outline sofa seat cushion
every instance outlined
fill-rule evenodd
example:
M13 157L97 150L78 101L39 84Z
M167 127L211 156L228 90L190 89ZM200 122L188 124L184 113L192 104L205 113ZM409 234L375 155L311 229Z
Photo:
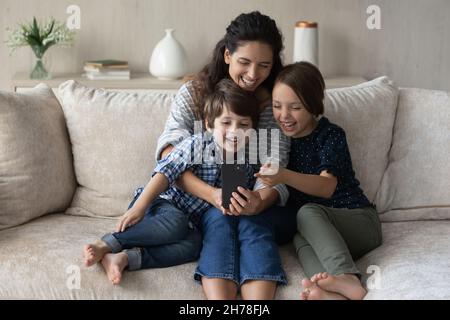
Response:
M124 273L120 286L113 286L107 279L102 267L98 264L90 268L83 267L82 249L84 244L94 240L114 227L115 220L73 216L62 214L51 214L30 222L24 225L4 230L0 234L0 259L1 263L0 284L0 298L10 299L203 299L204 296L200 285L192 279L196 263L161 269L150 269ZM384 244L359 260L357 264L366 279L371 283L378 284L373 279L374 274L367 274L370 266L378 266L381 275L378 289L371 289L366 299L450 299L450 288L446 279L450 278L450 251L448 247L450 231L450 221L424 221L420 222L383 223ZM277 292L276 299L298 299L300 290L300 281L304 275L297 259L292 244L281 247L281 254L289 285L281 286Z
M63 211L67 209L72 199L76 184L73 170L71 149L63 112L59 103L52 91L47 85L41 84L25 93L0 92L0 230L6 228L18 225L48 213Z

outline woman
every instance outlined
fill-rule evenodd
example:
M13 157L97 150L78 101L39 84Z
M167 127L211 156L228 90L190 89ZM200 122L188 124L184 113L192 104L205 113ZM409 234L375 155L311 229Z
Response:
M194 133L195 121L203 121L203 107L205 99L213 90L216 84L223 78L230 78L243 89L255 92L261 103L262 113L259 120L259 128L268 129L277 128L271 109L271 93L276 75L282 67L280 55L283 48L282 37L274 21L258 12L239 15L227 28L226 34L216 45L211 60L195 78L182 86L175 98L165 129L158 142L157 158L165 157L183 138ZM272 188L265 188L263 184L259 183L254 191L242 190L243 197L235 194L231 202L230 213L236 215L256 215L272 229L278 244L289 242L295 233L295 216L292 212L274 204L284 205L289 197L285 185L277 185ZM202 181L190 172L185 172L177 181L178 186L198 197L207 201L217 208L221 207L221 189L213 188ZM237 290L235 284L217 279L207 279L203 276L202 281L208 298L234 298ZM266 285L258 281L247 281L241 288L242 296L252 299L272 298L276 288L271 283L268 290L259 290ZM286 166L288 159L289 139L280 133L278 158L281 166ZM214 290L212 294L208 292L208 282L212 282L214 289L221 286L224 290ZM210 238L207 243L215 243ZM259 162L266 162L262 157ZM271 143L269 135L267 144Z

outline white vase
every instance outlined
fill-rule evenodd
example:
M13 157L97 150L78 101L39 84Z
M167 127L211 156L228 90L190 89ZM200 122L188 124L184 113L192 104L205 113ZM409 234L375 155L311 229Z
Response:
M182 45L174 38L173 33L174 29L166 29L166 36L160 41L158 43L154 49L150 59L149 70L152 75L160 79L166 80L177 79L185 75L187 66L187 60L185 51Z
M318 54L318 23L313 22L300 21L296 23L294 38L294 45L293 62L307 61L313 64L317 67L319 67Z

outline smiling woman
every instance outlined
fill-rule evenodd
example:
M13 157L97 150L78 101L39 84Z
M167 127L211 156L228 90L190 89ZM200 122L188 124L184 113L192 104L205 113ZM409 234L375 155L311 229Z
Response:
M231 253L223 248L236 248L230 242L237 241L234 237L230 237L226 230L232 231L235 236L250 241L256 236L261 238L267 236L266 241L273 243L285 243L291 240L295 232L295 214L283 207L274 205L278 201L282 206L286 203L288 195L286 186L281 184L268 188L258 180L252 190L240 189L231 198L230 212L233 216L212 213L204 215L202 230L211 230L210 223L215 225L213 233L205 231L202 251L195 278L201 280L207 298L220 298L235 299L239 286L243 299L270 299L274 296L277 283L285 283L283 271L273 264L264 263L266 258L275 261L276 250L258 250L249 243L242 243L242 252ZM175 98L165 129L158 142L157 158L163 158L180 142L180 138L193 133L195 120L205 120L205 101L222 79L230 79L241 89L255 93L259 104L247 108L257 108L260 113L257 129L275 129L279 132L272 113L270 94L276 77L282 66L280 54L283 48L282 36L274 20L258 11L239 15L229 25L224 36L216 45L209 63L193 79L182 86ZM187 171L177 180L177 186L210 204L213 210L221 207L222 191L221 186L212 187L201 180L191 172ZM259 163L265 163L268 157L282 166L287 165L288 159L289 141L284 134L275 137L280 141L272 141L270 134L267 138L267 144L258 151ZM220 268L226 266L249 263L253 266L261 266L260 270L241 267L238 274ZM268 154L267 150L273 150L272 145L278 146L275 151ZM217 262L213 266L209 263L211 259ZM243 235L239 233L244 230L249 233ZM227 275L223 279L216 275ZM255 221L259 228L254 227Z

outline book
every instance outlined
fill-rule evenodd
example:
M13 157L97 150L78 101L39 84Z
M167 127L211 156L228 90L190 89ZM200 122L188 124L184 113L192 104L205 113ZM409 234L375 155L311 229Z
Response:
M130 75L98 75L87 73L86 72L86 77L91 80L128 80L130 79Z
M109 75L114 76L129 76L131 71L127 68L119 68L93 68L89 66L84 66L83 70L88 74L97 75L101 75L105 76Z
M126 61L125 61L110 59L106 59L104 60L99 60L87 61L85 62L85 66L102 67L125 68L129 67L128 66L128 62Z

